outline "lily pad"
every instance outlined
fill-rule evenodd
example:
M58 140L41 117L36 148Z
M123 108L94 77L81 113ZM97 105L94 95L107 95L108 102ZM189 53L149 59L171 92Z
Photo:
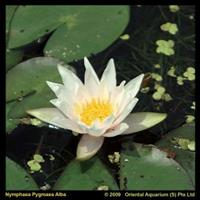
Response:
M9 36L8 37L9 33L9 32L12 19L17 8L17 6L11 5L7 5L6 8L6 37L8 40Z
M89 57L91 54L95 54L105 49L115 41L121 34L125 28L128 23L129 19L129 11L127 6L83 6L77 7L78 6L70 8L67 18L63 18L63 21L65 24L58 28L50 38L47 43L44 50L44 55L55 57L65 61L65 62L69 62L76 59L80 59L85 56Z
M6 104L6 133L10 133L15 127L16 129L16 127L20 120L19 118L15 118L13 119L11 115L10 117L10 112L12 112L12 108L15 106L16 102L14 100L13 102L7 103Z
M38 190L38 187L35 182L32 178L23 168L13 161L6 157L6 190Z
M15 65L19 63L22 59L23 55L23 51L20 49L12 49L14 50L7 49L6 52L6 71L8 70ZM8 5L10 6L6 6L6 46L9 39L9 34L10 30L11 22L13 18L18 6Z
M128 142L123 144L123 149L121 153L120 172L120 189L125 190L190 190L194 189L190 178L182 167L182 166L178 164L174 159L168 158L166 153L160 150L152 145L144 145L133 143Z
M24 53L22 49L16 49L12 50L8 49L6 51L6 71L7 71L11 68L17 64L22 60Z
M15 48L26 45L26 44L30 43L44 35L49 33L55 29L63 23L60 19L67 15L68 11L65 6L32 6L28 5L30 6L19 6L12 21L11 26L10 37L8 47L11 48Z
M115 190L119 189L115 181L111 175L103 164L98 158L95 157L91 159L83 162L82 162L75 160L71 161L67 166L64 171L58 179L54 186L53 190L97 190L98 186L104 185L108 186L110 190Z
M18 118L22 117L26 115L26 110L35 108L44 107L49 107L53 106L49 102L49 100L55 98L55 95L51 91L47 85L45 81L61 82L59 74L57 70L57 64L62 63L58 60L53 58L47 57L37 57L26 61L19 64L7 72L6 77L6 101L9 102L15 100L16 104L15 105L10 112L10 116L13 118ZM72 68L67 66L65 67Z
M187 139L191 141L195 141L195 128L194 124L188 124L174 130L168 133L163 139L156 143L156 146L163 149L167 149L172 152L174 152L176 156L175 159L186 171L187 173L190 177L192 181L193 185L195 185L195 152L192 151L187 148L186 150L183 149L173 143L172 142L173 138L175 138L175 137Z
M99 52L111 45L123 32L129 21L129 6L65 6L19 6L12 21L11 26L10 37L8 46L10 49L26 45L55 30L47 42L43 53L47 56L55 57L64 61L69 62L75 59L79 59Z

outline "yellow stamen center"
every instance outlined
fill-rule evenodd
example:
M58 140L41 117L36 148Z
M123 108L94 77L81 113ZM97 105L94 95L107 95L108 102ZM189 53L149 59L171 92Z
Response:
M76 114L77 112L80 117L80 120L86 124L87 125L91 125L95 120L99 120L101 122L107 117L112 114L113 110L112 104L108 101L104 101L96 99L93 99L88 103L83 104L75 106Z

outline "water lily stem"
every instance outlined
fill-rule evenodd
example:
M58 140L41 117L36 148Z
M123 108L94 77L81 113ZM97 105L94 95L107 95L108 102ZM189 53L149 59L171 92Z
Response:
M39 144L35 152L35 154L39 154L41 147L42 144L44 139L45 134L41 136Z

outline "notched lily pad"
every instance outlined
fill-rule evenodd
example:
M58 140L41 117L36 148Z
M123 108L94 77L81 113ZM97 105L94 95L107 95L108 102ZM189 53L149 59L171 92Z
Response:
M117 190L118 188L117 184L114 179L103 164L98 158L95 157L91 159L83 162L82 162L75 160L71 161L67 166L64 171L60 176L57 181L53 189L56 190L96 190L99 186L104 185L106 185L111 190Z
M38 190L38 187L35 182L32 178L23 168L13 161L6 157L6 190Z
M7 72L6 77L6 101L9 102L15 100L16 104L15 105L10 112L10 117L15 118L24 117L26 114L26 110L35 108L44 107L53 107L48 100L55 98L55 96L49 88L46 83L46 81L59 82L61 83L61 79L57 70L57 66L59 63L64 64L58 60L54 58L48 57L37 57L28 60L19 64ZM73 69L70 66L64 65L68 68Z
M129 143L122 145L126 148L124 148L121 153L120 174L120 189L125 190L177 190L185 190L194 189L190 178L182 167L174 160L168 157L167 153L163 151L159 150L159 149L152 145L144 145L133 143Z
M176 155L175 159L186 171L188 175L191 179L194 186L195 186L195 152L193 151L194 147L192 141L194 142L195 140L195 128L194 124L187 124L185 125L180 127L170 132L162 139L156 143L156 147L157 146L160 148L166 148L175 153ZM178 138L179 143L174 143L174 138ZM192 150L190 149L191 147L192 149ZM181 137L181 141L180 139Z

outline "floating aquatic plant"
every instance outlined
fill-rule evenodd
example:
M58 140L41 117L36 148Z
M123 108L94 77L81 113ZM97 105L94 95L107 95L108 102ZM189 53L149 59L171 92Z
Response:
M123 40L129 40L130 39L130 35L129 34L125 34L119 37Z
M161 75L156 73L151 73L152 80L153 79L157 81L162 81L163 79Z
M176 73L175 75L176 70L174 66L170 67L170 68L167 73L167 75L172 77L176 77Z
M187 71L183 73L183 76L187 78L187 80L192 81L196 80L195 79L195 68L193 67L189 67L185 70Z
M185 80L187 79L181 76L177 76L177 84L179 85L183 85L184 84L184 80Z
M41 169L41 165L39 164L45 162L45 161L41 155L39 154L34 154L33 157L33 159L27 162L27 165L31 168L29 169L33 172L40 171Z
M195 116L191 115L187 115L185 116L186 118L186 123L193 123L195 119Z
M175 35L178 31L178 29L177 24L168 22L164 24L163 24L160 26L161 30L168 32L173 35Z
M169 9L171 12L175 12L174 13L179 11L180 9L181 8L177 5L169 5Z
M156 52L162 54L169 56L174 55L175 53L174 48L173 50L174 45L174 41L172 40L167 40L169 41L163 40L158 40L157 39L156 44L158 47L156 48Z
M194 110L196 109L196 105L194 104L196 104L193 100L192 105L190 108Z

